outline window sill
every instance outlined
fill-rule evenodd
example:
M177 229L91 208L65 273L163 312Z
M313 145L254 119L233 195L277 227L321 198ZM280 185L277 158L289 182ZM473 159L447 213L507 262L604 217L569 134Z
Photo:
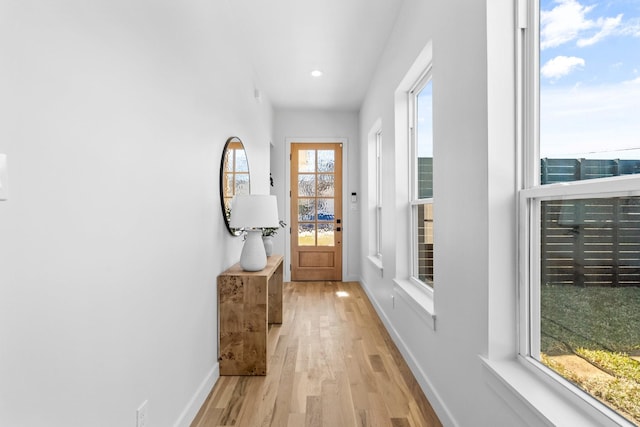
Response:
M488 373L488 383L492 390L508 404L511 409L525 420L536 419L549 426L566 425L578 425L586 427L599 427L630 426L633 425L613 411L608 409L602 412L588 402L579 390L561 390L562 384L545 374L539 375L527 366L527 362L521 358L510 360L490 360L484 357L480 357L485 368Z
M434 308L433 292L425 289L424 288L413 283L408 280L394 279L394 291L418 316L422 318L431 329L435 330L435 324L436 316Z
M383 274L383 267L382 260L378 257L370 255L366 258L380 271L381 277Z

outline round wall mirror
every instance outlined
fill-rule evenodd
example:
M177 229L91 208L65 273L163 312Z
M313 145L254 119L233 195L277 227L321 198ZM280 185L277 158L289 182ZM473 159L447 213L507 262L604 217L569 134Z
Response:
M220 194L223 217L227 228L232 235L239 236L241 232L230 227L231 209L231 201L235 195L239 194L244 195L250 194L250 178L249 167L245 149L241 140L236 137L230 137L225 144L222 156L220 172Z

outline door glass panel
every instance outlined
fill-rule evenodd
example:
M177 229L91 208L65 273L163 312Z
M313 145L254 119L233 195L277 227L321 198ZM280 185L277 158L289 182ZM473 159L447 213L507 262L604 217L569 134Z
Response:
M225 195L229 195L228 199L231 199L235 193L234 192L234 178L233 174L225 174L224 179L224 186L223 190Z
M316 151L314 150L300 150L298 157L298 172L315 172L316 168L316 155L315 157Z
M334 199L318 199L318 221L334 221Z
M318 246L334 246L334 223L318 223Z
M300 223L298 226L298 246L315 246L316 242L315 229L315 224L311 223Z
M325 197L334 197L334 186L335 188L334 179L334 174L318 174L318 196Z
M299 174L298 177L298 195L302 197L316 197L316 183L315 185L316 175L314 174Z
M236 172L247 172L247 174L249 170L248 166L248 162L246 154L246 152L243 148L238 150L234 150L236 158L236 162L235 169Z
M318 150L318 172L333 172L335 164L335 154L334 150Z
M233 153L237 150L228 149L223 153L224 159L223 164L224 172L233 172L234 170L234 155Z
M298 221L315 221L315 199L298 199Z
M235 194L238 195L245 195L249 194L249 174L236 174L235 190Z

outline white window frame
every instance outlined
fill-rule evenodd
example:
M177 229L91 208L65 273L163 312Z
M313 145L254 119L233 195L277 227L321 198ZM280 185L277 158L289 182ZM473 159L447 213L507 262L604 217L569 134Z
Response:
M546 185L536 185L519 191L520 266L519 302L520 318L520 338L519 347L520 359L528 369L544 381L554 390L573 403L583 411L602 421L603 425L628 426L633 425L619 414L539 361L540 357L541 322L540 315L540 203L545 200L625 197L640 196L640 175L630 175L626 176L596 179Z
M433 205L433 197L421 199L419 197L418 178L419 172L418 168L417 125L417 99L418 95L432 80L432 68L431 63L424 71L408 93L409 130L410 140L409 159L410 157L410 186L411 186L409 203L410 207L410 216L408 233L410 237L411 251L410 249L411 268L410 281L416 285L420 286L432 291L433 289L433 283L427 283L419 279L419 264L418 237L416 231L418 228L418 209L422 206L428 204Z
M540 209L540 202L548 200L640 196L640 175L633 175L540 185L539 128L540 124L539 45L539 0L520 0L518 20L524 32L522 43L518 43L518 94L517 111L520 152L520 172L521 180L518 193L518 247L519 251L518 282L519 338L518 342L519 360L533 373L556 392L576 405L580 410L607 425L633 425L620 415L540 362Z
M422 319L432 330L436 331L436 315L434 303L434 290L421 282L411 279L411 246L410 229L411 206L410 202L411 157L410 151L411 137L408 126L410 119L408 97L409 93L423 74L425 70L430 69L433 59L433 50L432 41L428 41L418 55L397 87L394 93L394 138L396 142L393 146L394 154L393 158L395 173L394 191L396 197L386 201L385 209L394 213L395 232L394 241L396 254L395 259L386 261L394 263L393 291L394 295L402 299L414 313Z
M382 259L382 211L383 207L382 188L382 178L383 174L382 161L382 130L378 129L375 133L376 166L375 195L376 199L375 206L375 247L374 256L381 261Z
M368 132L368 189L368 204L369 234L367 258L382 274L383 270L382 258L383 238L383 226L382 221L383 201L382 194L383 177L382 172L383 168L382 163L382 123L380 118L378 118Z

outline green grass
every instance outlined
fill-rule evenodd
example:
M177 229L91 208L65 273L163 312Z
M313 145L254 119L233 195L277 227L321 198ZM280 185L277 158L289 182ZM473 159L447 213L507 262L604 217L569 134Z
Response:
M577 348L576 354L613 376L628 379L634 381L640 384L640 362L634 359L630 358L628 354L624 353L616 353L600 350L593 350L582 348Z
M640 287L613 288L558 286L548 285L541 288L541 341L542 361L563 376L640 425L640 363L629 355L640 355ZM574 372L550 356L575 354L611 376L587 376Z
M542 287L541 300L541 318L542 338L541 347L546 354L565 354L579 347L606 350L613 352L632 352L640 350L640 287L613 288L558 286L549 285Z
M582 376L568 369L562 364L553 359L543 355L542 362L565 378L574 383L595 397L606 403L614 409L619 411L629 419L637 424L640 423L640 384L635 381L623 378L588 377Z

